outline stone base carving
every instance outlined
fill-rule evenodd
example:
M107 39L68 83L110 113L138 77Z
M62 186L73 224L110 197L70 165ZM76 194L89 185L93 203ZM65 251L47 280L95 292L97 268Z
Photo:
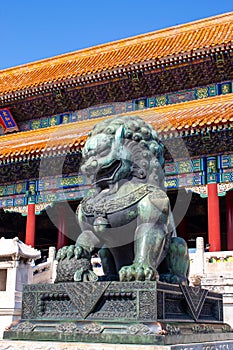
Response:
M149 282L95 282L65 283L38 285L28 285L24 287L23 300L22 321L3 334L5 339L22 340L36 340L82 342L134 344L153 344L164 345L184 343L202 342L218 340L223 341L233 339L232 329L227 325L223 324L222 305L222 295L199 288L151 281Z

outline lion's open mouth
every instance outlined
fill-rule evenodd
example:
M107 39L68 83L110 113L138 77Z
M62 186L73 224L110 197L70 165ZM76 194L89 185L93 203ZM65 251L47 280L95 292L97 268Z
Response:
M111 183L115 176L115 175L120 168L122 164L121 160L114 160L112 163L107 166L103 167L97 172L95 184L97 184L102 187L105 184L106 187L108 183Z

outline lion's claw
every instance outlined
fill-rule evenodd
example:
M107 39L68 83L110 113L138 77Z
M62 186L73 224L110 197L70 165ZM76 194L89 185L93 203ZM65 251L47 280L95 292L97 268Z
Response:
M67 251L69 247L70 246L66 246L62 247L62 248L58 250L56 257L57 262L58 261L60 260L64 260L64 259L66 256Z
M145 278L144 269L142 267L138 267L136 270L136 280L141 281L143 281Z
M74 249L74 255L76 259L80 259L82 256L82 252L83 250L81 246L76 246Z
M90 253L81 246L76 244L74 250L74 254L77 260L78 259L85 258L90 259L91 257Z
M125 266L120 269L119 274L120 281L131 281L135 280L137 281L152 280L156 280L158 275L157 271L152 269L151 267L146 264L134 264L129 266Z
M67 250L66 253L66 255L69 260L73 257L74 257L74 245L70 245Z

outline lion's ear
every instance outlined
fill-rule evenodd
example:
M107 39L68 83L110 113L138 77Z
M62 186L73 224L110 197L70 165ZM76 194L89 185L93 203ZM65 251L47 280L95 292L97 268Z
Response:
M122 144L122 142L124 138L124 127L122 124L116 131L115 136L115 140L116 144L120 144L118 145Z

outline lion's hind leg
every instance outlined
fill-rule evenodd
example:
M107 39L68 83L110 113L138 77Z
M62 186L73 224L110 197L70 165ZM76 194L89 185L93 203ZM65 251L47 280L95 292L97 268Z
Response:
M165 259L165 264L167 267L167 272L160 275L160 280L165 282L172 283L184 284L188 284L189 262L189 257L187 245L184 239L180 237L172 237L171 240L166 258Z

